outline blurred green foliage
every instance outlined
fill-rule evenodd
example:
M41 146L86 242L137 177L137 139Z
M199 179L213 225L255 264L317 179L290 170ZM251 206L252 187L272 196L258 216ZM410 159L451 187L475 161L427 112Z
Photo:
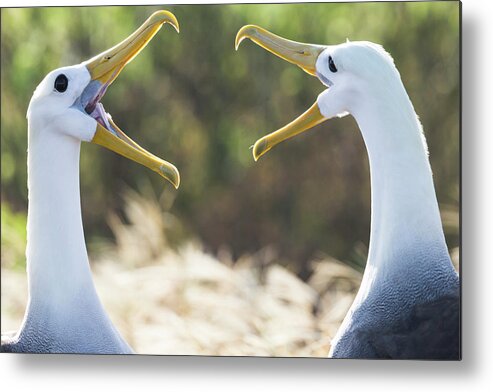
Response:
M27 225L27 218L26 213L22 211L15 213L10 208L8 203L1 203L1 253L2 267L4 266L9 268L20 269L25 266L25 251L27 232L26 223Z
M128 66L103 99L105 106L122 129L155 154L176 164L182 174L182 184L178 192L152 172L95 145L84 144L81 153L81 188L85 229L88 242L110 235L107 219L109 211L120 211L124 189L151 187L178 218L186 229L183 236L199 238L212 253L226 245L235 256L274 244L285 262L295 263L294 268L302 272L305 261L322 252L359 265L364 263L370 223L370 185L366 151L355 121L350 117L330 121L305 134L278 147L256 164L249 148L257 138L286 124L309 107L324 88L316 79L248 42L235 52L234 37L243 24L257 24L287 38L310 43L335 44L347 40L368 40L382 44L392 55L425 129L439 202L458 209L459 157L459 2L430 2L329 4L164 6L177 15L181 28L179 36L170 26L164 26L147 48ZM1 9L1 155L2 247L9 245L9 230L22 230L12 211L25 212L27 208L26 166L27 128L25 115L31 94L47 72L57 67L78 63L121 41L158 8L154 7L96 7ZM446 231L449 247L458 246L458 228Z

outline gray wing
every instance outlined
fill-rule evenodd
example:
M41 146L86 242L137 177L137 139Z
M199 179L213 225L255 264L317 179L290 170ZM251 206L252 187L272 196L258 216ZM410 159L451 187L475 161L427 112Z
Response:
M458 296L445 296L430 302L415 305L408 316L397 321L389 330L377 331L367 336L368 342L373 348L377 358L412 359L440 359L457 360L461 359L460 324L460 302Z
M16 345L14 341L14 340L16 333L14 332L7 332L9 333L2 334L1 337L1 341L0 352L16 352Z
M373 313L372 308L363 310L364 314L356 312L352 326L351 325L334 348L332 357L337 358L393 359L440 359L457 360L461 358L460 343L460 302L458 296L443 296L435 300L415 305L400 318L388 318L379 320L371 324L365 323L358 323L358 321L371 319L366 313Z

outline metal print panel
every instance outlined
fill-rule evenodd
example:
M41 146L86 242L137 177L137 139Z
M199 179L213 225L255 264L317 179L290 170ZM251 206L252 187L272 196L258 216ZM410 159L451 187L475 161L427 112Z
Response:
M1 310L2 352L39 353L190 355L457 360L461 358L459 253L460 93L460 2L367 2L359 3L17 8L1 9Z

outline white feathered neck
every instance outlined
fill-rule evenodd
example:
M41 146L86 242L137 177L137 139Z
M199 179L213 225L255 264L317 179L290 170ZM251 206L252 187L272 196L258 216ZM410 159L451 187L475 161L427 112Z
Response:
M29 200L27 234L27 266L29 297L25 316L19 334L25 343L39 338L38 346L41 351L122 353L131 351L109 319L97 295L92 277L86 249L82 222L79 183L79 167L80 141L72 137L49 128L49 125L36 124L31 121L29 125L28 138L28 186Z
M359 100L352 112L359 126L366 145L369 159L371 180L371 227L369 253L363 281L356 302L362 301L371 289L378 276L387 276L406 271L407 279L413 279L413 273L422 269L449 271L452 267L449 257L444 235L428 157L427 146L420 123L396 69L397 77L391 75L387 81L370 86L366 90L366 96Z
M28 183L29 199L28 222L27 266L31 298L37 301L67 301L67 296L79 289L89 293L94 290L85 244L81 214L79 182L79 167L80 141L69 136L30 124L28 146Z

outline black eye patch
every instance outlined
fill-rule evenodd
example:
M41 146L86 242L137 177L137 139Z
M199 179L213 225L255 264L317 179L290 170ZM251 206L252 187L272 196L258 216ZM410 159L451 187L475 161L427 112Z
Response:
M68 81L67 77L63 74L61 74L57 76L57 77L54 84L54 88L59 92L65 92L67 89L68 85Z
M334 62L331 56L329 56L328 61L330 71L334 73L337 72L337 67L336 67Z

